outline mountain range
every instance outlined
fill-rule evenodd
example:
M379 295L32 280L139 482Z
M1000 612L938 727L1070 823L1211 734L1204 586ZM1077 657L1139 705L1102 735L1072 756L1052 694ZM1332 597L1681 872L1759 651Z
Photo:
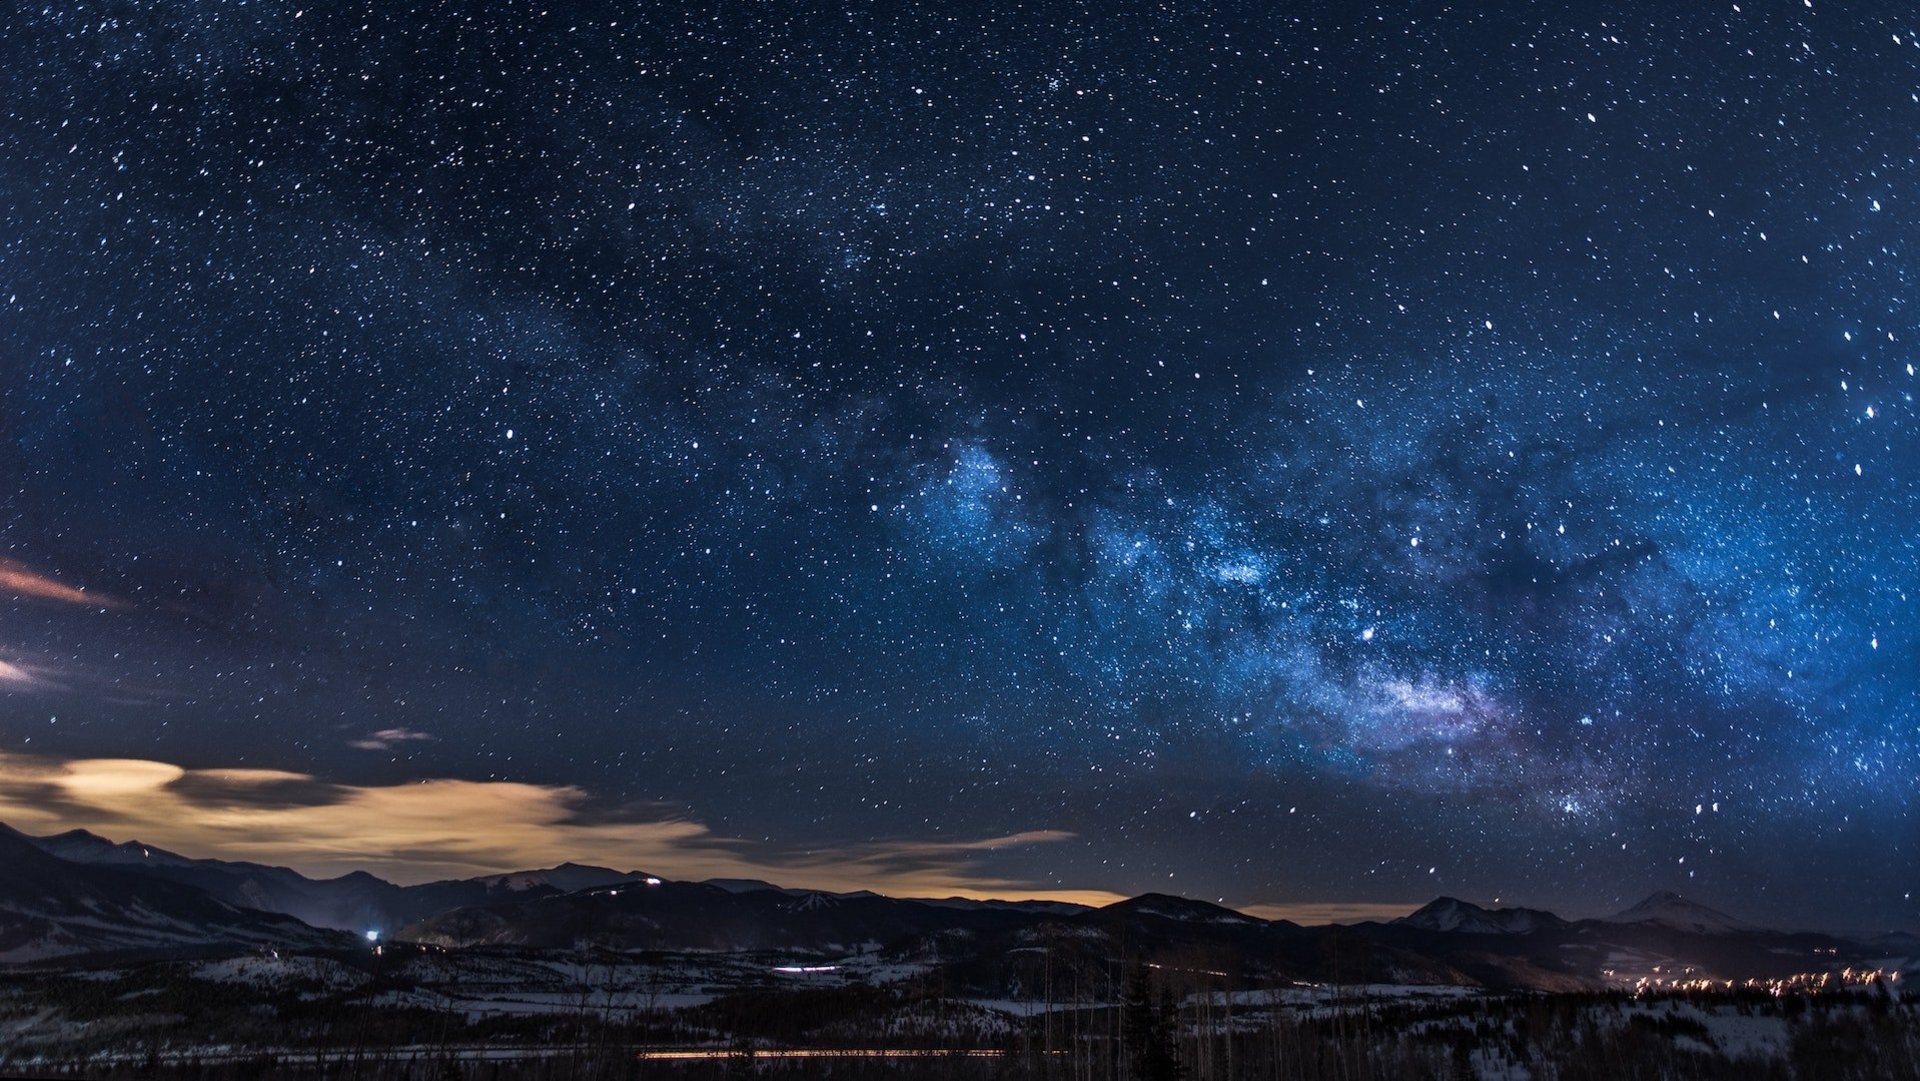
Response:
M533 894L561 893L648 877L641 873L567 863L552 868L401 886L361 871L330 879L313 879L285 867L215 859L194 859L136 841L117 843L82 829L50 836L33 837L0 827L52 856L80 865L115 868L196 888L232 905L291 916L317 928L388 934L405 925L450 910Z
M146 952L365 949L367 936L453 950L672 952L767 952L814 960L873 953L940 969L947 983L991 994L1017 982L1036 951L1095 970L1117 957L1154 957L1198 971L1255 973L1284 978L1565 990L1628 985L1639 979L1771 979L1850 966L1920 969L1920 939L1903 934L1870 939L1764 929L1670 893L1658 893L1610 918L1569 920L1536 908L1488 908L1444 896L1395 921L1312 927L1261 918L1197 900L1152 893L1099 908L1053 902L891 898L864 891L842 894L792 889L754 880L668 881L643 873L566 863L548 869L401 886L362 872L317 880L284 867L183 856L136 842L118 843L81 830L38 838L0 826L0 964Z
M34 838L0 826L0 925L0 962L29 962L70 955L115 953L128 954L267 947L320 948L339 944L341 935L318 929L287 915L227 902L198 887L114 865L79 863L52 855Z

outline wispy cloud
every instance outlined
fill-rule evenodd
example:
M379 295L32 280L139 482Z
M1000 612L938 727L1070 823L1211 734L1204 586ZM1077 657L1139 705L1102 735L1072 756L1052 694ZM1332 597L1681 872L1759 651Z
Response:
M830 877L841 883L829 889L868 889L896 896L994 898L1045 898L1100 906L1123 899L1124 895L1101 890L1040 888L1019 879L990 875L981 866L981 861L1002 850L1069 841L1077 835L1062 830L1032 830L993 838L945 841L899 839L844 846L804 856L780 856L772 860L773 868L757 877L811 880L815 876Z
M0 660L0 689L35 689L50 686L49 682L34 668Z
M992 871L993 855L1000 850L1070 840L1072 833L1040 829L984 839L878 841L798 852L714 835L704 824L674 815L588 816L592 794L575 786L432 778L392 785L341 785L304 773L258 769L190 769L167 762L135 759L58 759L0 752L0 820L31 833L83 827L120 840L133 839L195 855L290 865L310 875L334 875L361 868L404 883L491 873L575 860L681 878L746 877L826 890L870 889L895 895L1044 898L1103 904L1121 896L1103 891L1049 888Z
M53 579L16 560L0 558L0 591L34 599L97 608L118 608L124 606L124 602L108 595L92 592Z
M350 741L349 746L357 749L373 751L387 751L402 743L430 741L436 739L431 734L403 727L396 727L379 730L363 738Z

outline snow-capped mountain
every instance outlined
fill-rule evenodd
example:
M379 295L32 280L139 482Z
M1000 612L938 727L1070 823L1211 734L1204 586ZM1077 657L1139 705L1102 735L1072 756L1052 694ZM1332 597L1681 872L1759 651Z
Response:
M1649 896L1637 904L1614 915L1604 918L1603 922L1621 924L1650 925L1697 934L1721 935L1756 932L1760 928L1719 911L1686 899L1672 891L1660 891Z

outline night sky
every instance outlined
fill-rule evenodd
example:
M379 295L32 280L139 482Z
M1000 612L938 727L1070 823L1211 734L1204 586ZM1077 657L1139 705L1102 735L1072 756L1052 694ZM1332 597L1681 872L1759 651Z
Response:
M10 7L0 36L0 819L404 878L583 857L672 874L751 873L804 885L1088 896L1162 890L1295 915L1403 911L1441 893L1597 915L1667 887L1758 921L1842 929L1920 925L1920 415L1920 309L1920 17L1896 3L865 5L114 0Z

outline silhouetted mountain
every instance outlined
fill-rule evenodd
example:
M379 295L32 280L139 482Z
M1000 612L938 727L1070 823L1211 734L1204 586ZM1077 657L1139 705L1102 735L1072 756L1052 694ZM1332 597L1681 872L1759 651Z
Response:
M983 908L1009 909L1039 913L1061 914L1088 911L1088 906L1065 902L1038 900L975 899L958 897L940 898L894 898L938 907L962 909ZM710 878L700 884L716 887L730 893L770 892L797 898L875 898L884 896L867 890L839 893L792 888L757 879Z
M190 858L136 841L117 843L81 829L47 837L20 836L48 854L80 864L114 867L196 887L232 905L292 916L315 927L388 933L404 925L450 909L531 894L553 894L646 877L642 874L567 863L554 868L401 886L360 870L332 879L312 879L289 868L248 862Z
M1258 918L1206 901L1151 893L1096 909L1054 902L888 898L866 891L830 894L747 880L676 882L580 864L402 888L362 872L319 881L278 866L189 858L135 842L120 844L80 831L35 839L6 831L0 865L19 868L0 881L0 958L186 944L298 941L318 933L274 912L353 931L379 929L431 945L549 950L591 946L621 951L778 951L827 959L863 952L938 967L953 984L987 995L1032 982L1029 967L1050 957L1084 971L1102 971L1114 958L1139 957L1197 972L1254 972L1301 980L1471 984L1499 988L1565 990L1691 979L1775 978L1847 965L1913 967L1920 950L1913 935L1889 935L1870 941L1765 930L1671 894L1657 894L1614 917L1570 922L1535 908L1490 909L1445 896L1393 922L1311 928Z
M152 848L137 841L117 843L83 829L75 829L51 836L39 837L18 834L49 854L69 861L93 864L164 865L185 866L194 861L162 849Z
M1049 915L1069 915L1091 911L1089 906L1069 902L1042 900L975 899L955 897L942 898L907 898L920 903L936 907L967 909L981 908L1010 910Z
M1506 908L1491 910L1451 897L1441 897L1393 923L1434 931L1479 934L1527 934L1550 928L1564 926L1566 922L1549 911L1521 908Z
M1148 893L1111 904L1100 910L1105 913L1155 917L1162 919L1190 923L1238 925L1255 925L1267 922L1220 905L1173 895Z
M703 884L712 886L731 893L775 892L795 896L803 895L808 891L785 888L764 880L731 878L713 878L705 880Z
M0 950L0 962L29 962L74 955L133 951L162 952L218 946L237 947L322 948L344 944L344 936L320 931L291 918L231 905L196 888L113 866L92 866L61 859L44 851L28 837L0 825Z
M1822 934L1768 930L1668 893L1658 893L1616 916L1567 922L1550 913L1521 909L1488 910L1451 898L1440 898L1407 917L1384 924L1360 924L1352 930L1363 937L1441 961L1490 986L1518 986L1545 990L1638 984L1671 985L1692 980L1770 980L1845 967L1909 967L1892 936L1872 941Z
M985 906L957 908L882 897L762 890L736 891L709 883L668 882L658 885L600 889L468 907L445 912L402 929L405 939L448 946L505 945L556 948L590 943L620 950L800 950L831 953L850 952L938 932L969 932L1014 926L1037 917L1020 909Z
M565 892L613 885L649 877L639 872L621 872L602 867L566 862L550 869L513 872L477 877L468 881L511 891L523 891L549 889Z

